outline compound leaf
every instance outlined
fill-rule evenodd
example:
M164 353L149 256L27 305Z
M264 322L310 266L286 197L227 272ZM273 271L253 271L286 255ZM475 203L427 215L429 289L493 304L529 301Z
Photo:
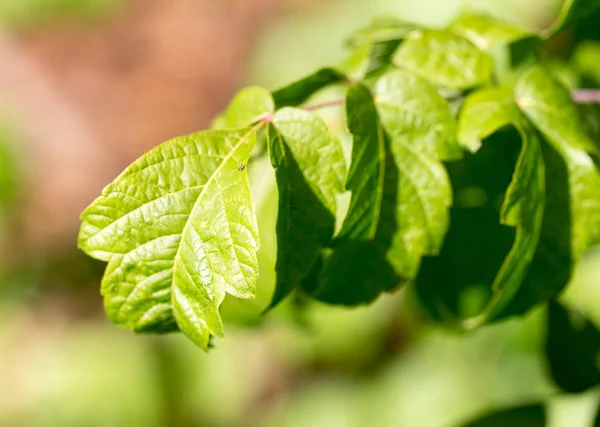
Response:
M331 133L324 122L317 116L307 111L293 108L284 108L276 113L273 122L268 129L269 146L272 163L275 168L279 195L279 206L276 230L277 234L276 286L271 304L271 308L282 300L293 290L298 287L320 255L320 251L331 243L334 231L336 207L336 194L341 193L346 172L346 167L340 142Z
M102 286L107 313L113 322L140 331L164 331L174 329L174 323L199 346L207 348L210 335L222 336L222 324L218 309L226 293L246 299L253 296L257 273L258 231L245 166L255 142L255 128L233 131L220 130L201 132L174 139L155 148L136 161L102 191L102 195L83 212L78 245L91 256L109 262Z
M493 64L490 56L480 50L467 39L449 30L423 30L410 33L410 37L405 40L393 56L393 61L396 65L410 70L437 85L447 89L455 89L459 90L471 88L488 82L491 76Z

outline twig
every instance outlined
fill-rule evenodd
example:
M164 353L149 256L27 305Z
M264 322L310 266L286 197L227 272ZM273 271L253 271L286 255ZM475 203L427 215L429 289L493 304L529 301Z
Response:
M574 90L571 94L573 100L578 103L585 104L591 104L600 103L600 89L577 89L579 90Z

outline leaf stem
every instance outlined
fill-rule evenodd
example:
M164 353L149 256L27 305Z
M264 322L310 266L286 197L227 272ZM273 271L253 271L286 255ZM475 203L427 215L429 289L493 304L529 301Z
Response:
M344 97L339 99L336 99L317 104L311 105L305 107L303 108L307 111L311 111L318 110L324 108L335 106L343 105L345 101Z
M581 104L600 104L600 89L579 89L571 91L571 97L574 102ZM339 99L335 99L316 104L305 106L303 110L309 111L313 111L321 109L336 106L344 105L345 99L340 97Z
M579 89L571 92L571 96L573 100L577 103L586 104L593 104L600 103L600 89Z

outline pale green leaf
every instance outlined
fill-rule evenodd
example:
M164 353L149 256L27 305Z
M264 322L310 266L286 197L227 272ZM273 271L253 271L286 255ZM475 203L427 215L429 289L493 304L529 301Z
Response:
M384 194L382 210L387 210L390 203L395 213L393 217L379 223L380 230L393 236L387 255L388 260L402 277L411 278L416 275L421 256L435 254L439 251L449 224L448 210L452 201L451 188L446 171L440 160L460 157L460 150L456 141L456 123L445 100L422 79L406 71L394 70L379 80L376 87L378 111L384 128L390 139L390 154L397 171L396 182L390 188L393 194Z
M251 125L259 120L264 119L266 115L274 113L274 100L269 91L263 88L256 86L250 86L239 91L234 97L223 114L215 119L212 126L213 129L232 129L240 128Z
M480 50L467 39L449 30L424 30L412 32L393 56L393 61L397 66L406 68L430 81L435 85L448 89L467 89L487 83L490 79L492 72L492 60L490 56Z
M350 78L357 81L363 80L363 84L368 82L366 80L383 72L391 65L391 57L401 42L397 40L389 40L370 44L368 43L357 46L351 53L338 67L342 71Z
M493 45L508 45L520 40L527 38L534 37L532 33L522 28L498 20L488 15L471 11L466 11L460 15L451 25L451 30L467 39L481 50L488 51Z
M235 131L213 131L201 132L174 139L155 148L128 167L83 213L78 245L91 256L109 262L102 286L107 313L113 322L140 331L169 330L175 319L180 329L197 344L206 349L210 335L222 335L222 325L218 309L226 293L239 297L248 298L253 296L257 273L258 231L245 167L255 141L255 128Z
M572 229L572 239L571 243L573 258L577 259L580 254L592 245L600 243L600 174L591 154L598 155L596 146L586 133L575 104L571 100L569 91L563 86L543 67L537 66L531 68L522 75L515 90L517 103L523 112L542 133L547 140L564 159L567 171L570 203L570 218Z
M495 89L480 90L468 96L465 100L460 113L460 119L458 123L458 136L461 144L472 152L476 152L481 146L483 140L497 130L505 126L513 124L523 120L522 115L516 106L513 98L510 93L501 88L493 88Z
M461 150L456 138L456 123L447 101L426 80L411 72L403 70L392 70L378 81L375 90L378 110L387 130L392 138L402 139L407 135L411 135L411 144L430 157L446 160L461 158Z
M319 256L321 250L330 244L334 231L336 207L336 195L342 192L346 171L346 167L340 142L331 133L322 119L308 111L291 108L284 108L276 113L272 124L268 130L270 152L273 165L276 169L276 176L279 194L279 206L277 222L277 242L276 287L271 306L275 305L301 284L301 280L306 277Z
M493 295L491 300L480 317L470 320L474 324L494 318L509 304L523 282L529 265L534 257L540 234L544 209L545 177L543 159L540 144L535 132L518 109L510 91L500 88L480 90L467 97L463 106L459 122L459 137L463 145L474 151L478 149L484 139L505 126L514 126L521 135L522 147L512 180L506 192L500 215L500 223L516 228L515 240L492 285Z

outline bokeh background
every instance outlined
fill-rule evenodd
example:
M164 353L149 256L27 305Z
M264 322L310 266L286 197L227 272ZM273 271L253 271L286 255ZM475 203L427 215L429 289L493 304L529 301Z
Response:
M545 310L466 334L441 329L425 319L407 290L384 296L368 307L344 309L315 304L302 308L285 306L264 319L257 318L258 306L230 303L223 308L227 322L226 337L207 355L181 336L139 336L111 325L104 315L98 285L104 267L76 250L79 212L132 160L168 138L205 128L239 88L250 83L273 89L322 66L343 59L343 38L375 17L386 13L428 25L442 26L466 5L460 0L111 0L0 0L0 427L138 427L241 427L360 427L365 426L456 427L481 414L507 407L544 402L551 427L591 427L598 407L600 389L569 396L556 392L543 357ZM585 42L574 46L571 32L552 42L557 54L548 59L569 85L589 87L600 84L600 44ZM272 285L276 201L272 176L259 163L251 172L262 235L260 302ZM548 28L558 13L563 0L474 0L469 5L534 29ZM563 300L600 323L599 257L592 252L584 257Z

